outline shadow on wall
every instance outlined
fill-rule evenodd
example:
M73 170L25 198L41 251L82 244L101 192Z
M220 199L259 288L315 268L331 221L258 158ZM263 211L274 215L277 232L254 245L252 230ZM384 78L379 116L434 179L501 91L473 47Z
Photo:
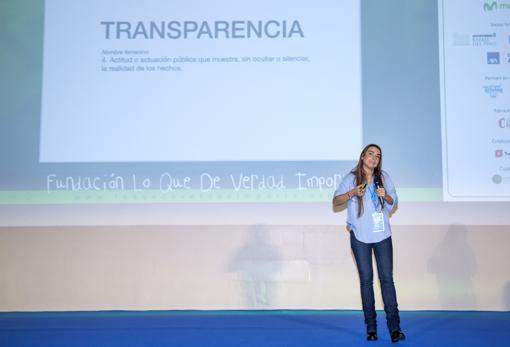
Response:
M277 275L281 269L280 253L270 243L269 231L265 225L256 225L251 228L247 241L234 258L229 262L229 271L238 273L241 284L244 301L247 307L254 308L269 308L274 306L275 292L277 283L276 281Z
M428 261L428 271L436 276L437 283L439 288L440 302L442 309L454 309L471 310L477 308L477 300L474 292L472 279L476 272L477 265L474 253L468 242L468 228L464 225L451 225L441 243L435 249L431 257Z
M505 305L505 306L509 311L510 309L510 282L507 282L504 287L503 297Z

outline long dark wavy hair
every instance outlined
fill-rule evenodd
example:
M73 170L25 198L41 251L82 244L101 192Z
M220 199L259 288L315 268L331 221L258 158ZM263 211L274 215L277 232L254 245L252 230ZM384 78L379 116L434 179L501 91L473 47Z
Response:
M355 177L355 181L356 181L355 185L357 186L366 182L365 178L365 174L363 168L363 159L367 152L370 147L374 147L378 149L381 155L381 157L376 168L374 168L374 177L378 178L382 187L382 181L381 177L382 169L382 151L380 147L376 144L369 144L365 146L361 153L357 165L350 171ZM363 211L363 203L362 201L363 197L356 196L358 203L358 219L362 215ZM384 199L383 204L384 206Z

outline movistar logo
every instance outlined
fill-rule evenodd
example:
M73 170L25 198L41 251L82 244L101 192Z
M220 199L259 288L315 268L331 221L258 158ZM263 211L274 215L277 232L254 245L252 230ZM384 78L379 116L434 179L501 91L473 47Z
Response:
M484 12L488 12L498 10L510 10L510 2L501 2L493 1L491 2L485 2L483 6Z
M493 3L484 3L484 4L483 8L485 12L490 11L497 10L498 6L497 2L495 1L491 2Z

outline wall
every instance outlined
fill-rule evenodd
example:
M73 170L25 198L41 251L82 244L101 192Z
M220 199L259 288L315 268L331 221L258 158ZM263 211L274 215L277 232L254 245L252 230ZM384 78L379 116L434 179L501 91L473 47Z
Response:
M348 235L341 226L192 226L38 227L0 228L0 311L120 310L231 309L360 309L360 304L357 275L349 247ZM510 310L510 257L507 246L510 242L510 226L412 226L398 225L393 228L395 256L395 278L401 310ZM381 302L379 293L375 300Z

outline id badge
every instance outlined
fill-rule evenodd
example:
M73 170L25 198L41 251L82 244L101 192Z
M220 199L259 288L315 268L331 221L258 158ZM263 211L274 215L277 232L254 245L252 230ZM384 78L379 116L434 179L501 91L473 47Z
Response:
M375 212L372 214L373 224L373 232L377 233L379 232L383 232L384 230L384 217L382 212Z

